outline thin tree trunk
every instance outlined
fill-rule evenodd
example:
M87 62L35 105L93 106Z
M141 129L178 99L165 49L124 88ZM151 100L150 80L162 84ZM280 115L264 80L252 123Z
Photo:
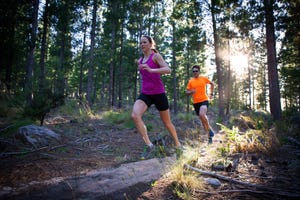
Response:
M83 44L81 54L80 70L79 77L79 91L78 89L79 97L79 101L81 105L83 102L83 69L85 61L85 55L86 47L85 42L86 44L87 25L84 25L84 31L83 40Z
M42 97L45 87L45 62L46 58L47 42L48 28L49 18L48 14L49 12L48 3L49 5L49 0L46 0L45 3L45 8L43 16L43 31L42 35L41 48L40 64L40 68L39 85L39 95L41 95Z
M118 108L122 108L122 91L123 93L122 85L122 81L123 81L122 77L124 73L123 70L123 48L124 32L124 21L122 21L121 32L121 41L120 48L121 46L120 52L120 56L119 61L120 61L118 73L118 79L117 77L118 83ZM123 8L125 5L125 3L123 3Z
M214 44L215 58L217 73L217 79L219 99L218 100L219 115L222 119L224 116L224 100L223 81L222 70L221 61L221 57L220 53L221 53L219 41L219 37L217 31L216 21L215 10L215 0L212 0L211 3L211 7L210 9L212 18L213 30Z
M26 70L25 85L24 92L25 90L26 101L27 105L30 105L32 103L33 93L33 77L34 57L34 53L36 40L36 36L38 21L38 16L39 0L36 0L32 1L32 6L33 10L32 15L32 20L33 20L31 25L32 25L30 32L29 39L29 50L27 60Z
M173 68L172 71L173 87L173 98L174 112L176 115L178 110L177 105L177 91L176 87L177 83L176 76L176 53L175 49L176 41L175 30L176 29L175 24L176 23L172 22L173 35L172 40L173 47L172 50L173 48L172 55L172 64Z
M88 78L87 89L87 100L90 107L93 105L93 98L92 100L94 85L93 86L94 79L93 81L94 69L94 55L95 37L96 18L97 17L98 1L96 0L94 0L93 9L92 19L91 38L91 43L89 55L90 59L89 60Z

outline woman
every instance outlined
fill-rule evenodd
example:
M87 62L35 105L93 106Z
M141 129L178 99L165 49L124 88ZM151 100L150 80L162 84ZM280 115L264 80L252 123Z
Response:
M143 53L143 57L138 60L137 65L142 78L142 83L141 94L135 102L133 108L132 114L131 116L139 133L140 133L146 145L144 151L141 156L142 160L147 158L155 151L155 147L150 140L148 136L146 127L142 119L143 115L149 107L153 104L155 105L159 112L161 120L171 135L175 143L176 148L180 150L181 145L178 139L175 127L172 123L170 118L169 105L168 100L165 93L165 89L162 81L160 75L170 73L171 70L160 54L155 50L155 42L151 37L147 36L141 36L140 46Z

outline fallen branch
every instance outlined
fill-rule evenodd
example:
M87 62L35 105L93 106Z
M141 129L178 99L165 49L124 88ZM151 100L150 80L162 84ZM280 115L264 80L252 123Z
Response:
M299 195L292 193L288 193L279 191L274 193L274 191L263 191L257 190L241 189L236 189L232 190L222 190L213 192L209 192L200 190L195 190L195 192L208 194L213 195L219 194L222 193L243 193L241 192L248 193L261 194L265 194L274 195L275 194L283 196L295 197L299 197Z
M11 127L15 126L14 125L13 123L12 125L10 125L4 128L0 129L0 132L3 132Z
M246 186L255 187L256 189L260 189L264 191L259 191L245 190L243 191L248 192L263 193L281 195L279 196L296 197L300 197L300 193L292 193L283 191L279 191L276 189L275 189L268 187L263 187L265 186L249 183L248 183L236 180L225 176L210 172L204 171L200 169L193 167L189 165L185 164L184 167L187 169L195 171L201 174L210 176L226 181L237 184ZM240 190L235 190L235 192L238 192Z
M184 167L191 170L201 173L201 174L210 176L226 181L238 184L243 185L254 187L262 187L259 185L253 184L240 181L234 179L221 175L219 175L215 173L204 171L200 169L193 167L189 165L185 164Z
M50 148L49 149L49 151L51 151L57 148L62 147L67 145L59 145L57 146L51 147L45 146L47 147L42 147L37 149L25 151L15 152L5 152L0 154L0 157L5 157L11 155L21 155L25 154L32 153L46 149Z

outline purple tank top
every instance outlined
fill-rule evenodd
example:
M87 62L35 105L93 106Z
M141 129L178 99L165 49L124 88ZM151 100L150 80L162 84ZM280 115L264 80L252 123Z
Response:
M148 71L144 70L139 70L141 75L142 81L142 87L141 92L144 94L148 94L148 95L165 93L165 89L163 83L161 79L161 75L157 73L149 73ZM149 57L147 61L144 63L142 64L148 64L149 67L154 69L159 68L159 65L154 62L153 59L154 53L152 53ZM141 57L140 62L141 65L143 60L143 59Z

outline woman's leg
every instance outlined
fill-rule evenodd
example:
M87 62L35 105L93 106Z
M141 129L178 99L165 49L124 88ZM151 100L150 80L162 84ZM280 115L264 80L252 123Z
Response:
M181 145L178 139L177 133L175 128L172 122L171 121L169 109L168 109L164 111L159 111L160 115L160 117L164 125L167 129L171 135L175 143L175 145L176 147L180 147Z
M131 116L131 117L133 120L138 131L142 137L146 145L151 145L151 142L148 136L146 127L142 119L143 114L145 113L148 107L147 106L144 102L144 101L138 99L134 104L133 109Z

